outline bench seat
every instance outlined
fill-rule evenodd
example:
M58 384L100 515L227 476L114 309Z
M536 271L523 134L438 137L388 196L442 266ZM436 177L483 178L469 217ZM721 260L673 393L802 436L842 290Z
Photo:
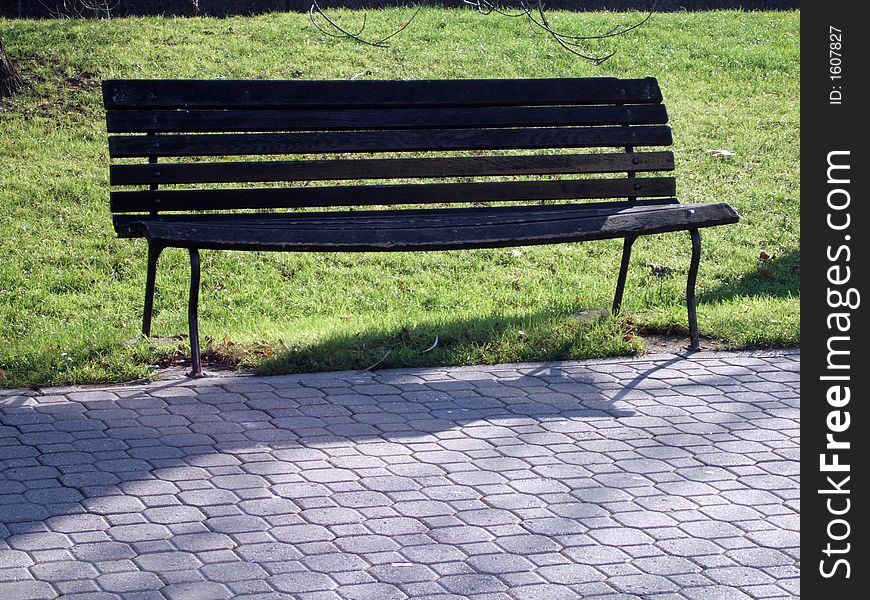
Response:
M129 216L115 223L120 229L166 247L235 250L273 251L373 251L440 250L542 244L592 240L684 230L688 227L706 227L736 222L738 218L733 208L724 203L696 204L663 204L650 202L631 206L547 205L530 210L528 206L456 209L434 209L391 211L338 211L285 214L240 214L168 216L152 220Z

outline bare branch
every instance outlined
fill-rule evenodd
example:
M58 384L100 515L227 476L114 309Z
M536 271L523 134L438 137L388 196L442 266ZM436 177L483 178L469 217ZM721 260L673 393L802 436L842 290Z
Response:
M359 30L355 33L343 27L325 13L316 0L313 0L309 13L309 17L313 25L321 32L332 37L341 38L348 38L364 44L376 47L388 47L387 41L408 27L419 13L423 5L418 6L416 10L408 20L402 24L397 30L386 36L378 40L368 40L361 37L366 25L366 13L363 14L363 23ZM314 15L319 15L329 25L340 33L336 34L328 31L318 24Z
M366 13L363 14L363 22L360 28L356 33L352 33L346 30L330 19L320 8L315 1L309 11L309 17L313 25L324 34L336 38L351 38L367 44L373 44L359 37L366 25ZM318 13L333 27L342 33L338 34L327 31L318 24L314 17Z
M584 53L577 49L582 46L578 43L566 40L563 35L556 31L551 27L544 11L544 4L539 0L537 4L537 10L540 21L536 20L531 11L528 12L529 19L548 33L567 51L577 56L593 62L594 65L599 65L611 57L615 52L602 56L595 57Z
M590 35L573 35L558 30L552 26L545 11L544 0L519 0L516 6L506 8L496 0L462 0L465 4L470 6L483 15L495 14L506 17L517 18L527 18L530 24L551 36L561 47L572 54L599 65L614 55L615 51L600 55L594 55L585 50L584 42L600 40L623 35L643 25L651 18L656 6L656 0L652 0L651 6L644 17L631 25L617 24L605 33ZM369 40L362 37L366 22L364 12L362 25L358 31L353 32L342 26L328 16L316 0L312 0L309 16L313 25L322 33L337 38L348 38L374 47L385 47L387 41L406 28L414 19L423 7L419 6L408 21L391 34L379 40ZM318 14L335 31L328 31L315 20Z
M494 12L502 16L509 17L521 17L528 16L528 9L523 6L518 7L519 12L515 13L509 13L498 5L487 0L463 0L464 3L472 6L482 14L487 15Z
M39 2L53 18L82 19L90 17L98 18L100 17L111 18L113 12L120 4L121 0L61 0L58 4L57 0L50 5L43 0L39 0Z
M551 34L557 35L561 38L567 40L590 40L603 39L623 35L641 26L650 19L655 9L656 1L654 0L647 13L641 20L627 27L622 24L618 24L606 33L586 36L579 36L569 35L553 30L547 22L546 27ZM540 0L537 3L538 13L543 15L544 5ZM544 18L545 23L547 18Z

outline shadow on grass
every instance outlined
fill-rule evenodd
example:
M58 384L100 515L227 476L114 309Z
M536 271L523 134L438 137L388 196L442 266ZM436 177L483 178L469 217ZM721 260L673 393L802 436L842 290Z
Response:
M800 250L796 249L781 256L776 256L764 261L759 260L756 269L744 275L735 281L723 284L716 288L700 293L698 299L699 303L715 303L739 297L767 296L774 297L800 296Z
M622 319L607 319L606 311L562 312L551 310L520 316L491 315L434 322L426 322L404 327L381 327L335 336L307 345L290 346L277 350L261 350L252 362L258 375L286 374L338 370L370 370L390 368L492 364L511 362L537 362L635 354L637 349L626 338L631 326ZM211 347L206 357L219 361L231 350L220 344Z

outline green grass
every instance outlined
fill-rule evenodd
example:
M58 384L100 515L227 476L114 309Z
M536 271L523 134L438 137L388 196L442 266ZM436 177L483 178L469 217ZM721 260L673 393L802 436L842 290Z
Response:
M658 76L674 127L679 195L684 202L728 201L743 218L738 225L705 230L698 290L700 331L723 347L790 346L799 342L799 12L723 12L659 14L638 30L592 50L618 49L617 55L599 67L575 58L518 19L484 17L472 11L427 9L384 50L323 37L299 14L275 14L252 18L204 19L135 18L106 21L0 21L0 35L32 85L0 110L0 386L14 386L135 380L151 375L155 365L187 349L183 337L173 342L137 341L145 270L145 242L115 238L107 205L107 145L98 85L101 78L421 78L621 76ZM633 318L577 319L577 311L609 307L620 254L620 240L523 248L519 258L500 250L382 254L203 253L201 331L215 354L264 373L364 368L384 358L379 367L461 364L589 357L641 352L644 332L685 331L684 284L689 252L688 236L684 233L641 238L636 245L624 305ZM167 250L161 258L153 333L162 337L186 333L187 259L181 251ZM576 32L602 31L637 15L552 13L553 26ZM369 11L367 31L387 33L409 15L409 10ZM677 273L663 278L650 275L651 262L672 266ZM705 150L723 148L736 153L729 159L711 157ZM360 13L334 11L346 23L360 22ZM762 265L757 258L762 251L772 257ZM438 347L424 353L438 335Z

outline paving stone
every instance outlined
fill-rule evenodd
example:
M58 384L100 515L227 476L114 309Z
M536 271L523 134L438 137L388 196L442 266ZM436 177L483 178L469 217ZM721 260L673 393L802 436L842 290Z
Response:
M165 587L160 591L170 600L187 600L195 598L198 600L224 600L232 596L230 590L219 583L202 581L182 583L176 583Z
M475 556L468 559L468 564L472 566L476 572L489 574L502 575L510 573L531 572L535 566L522 556L516 554L498 553Z
M559 551L563 548L558 542L546 536L540 535L530 534L504 537L495 540L498 545L508 552L525 555Z
M611 577L607 580L608 584L621 592L638 595L644 597L665 592L674 592L678 590L679 586L669 579L658 575L640 574L642 575L628 575Z
M737 587L744 585L766 584L774 581L771 577L759 569L755 569L747 567L724 567L718 568L708 569L704 571L705 576L720 584Z
M27 551L70 548L73 545L69 537L63 534L50 532L36 532L32 533L26 533L10 536L5 541L14 549Z
M582 564L601 565L624 562L630 559L630 556L620 549L615 547L592 545L585 545L565 549L564 554L576 562Z
M305 592L311 592L323 590L331 590L337 588L337 583L326 575L318 573L306 572L300 572L298 573L286 573L272 576L268 578L269 583L278 591L293 594L297 594Z
M625 546L645 544L653 543L655 540L644 532L637 529L627 528L607 528L592 530L588 535L604 545L621 547Z
M211 530L219 533L234 534L261 531L267 529L266 523L262 518L249 515L234 515L232 516L227 516L210 518L205 521L205 525Z
M81 560L92 562L98 562L129 559L135 557L137 554L128 543L108 541L110 542L103 542L80 544L74 545L71 550L74 555Z
M490 541L496 537L488 530L482 527L471 526L467 525L459 525L454 527L447 527L435 529L430 532L430 537L438 542L445 544L457 544L459 545Z
M428 529L422 522L416 519L408 517L386 517L366 520L366 527L374 533L383 535L394 536L426 532Z
M190 506L201 507L205 506L226 505L234 505L239 503L239 496L231 491L227 490L213 489L207 488L205 489L185 491L178 494L178 498L183 502Z
M799 523L799 352L771 353L698 353L688 359L669 355L546 364L228 379L167 386L165 382L132 390L51 393L19 407L0 406L0 439L14 439L15 446L0 446L0 565L0 591L10 597L213 598L298 598L302 600L421 598L492 600L583 598L679 600L794 597L798 593Z
M57 594L49 583L40 581L28 580L29 581L0 582L0 597L9 598L13 598L16 600L42 600L57 597Z
M664 555L666 556L655 556L636 559L633 564L643 571L651 574L669 576L694 573L700 570L698 566L686 558L675 556Z
M429 544L406 547L398 551L410 561L426 564L432 564L463 560L467 558L466 554L459 549L451 545L433 543Z
M599 571L588 565L574 564L565 564L563 565L557 565L545 566L538 569L537 573L546 580L556 584L572 585L604 580L605 576Z
M208 579L226 584L234 582L238 582L246 580L261 580L267 578L268 574L263 568L256 564L244 562L222 562L218 564L211 564L202 568L201 571Z
M277 562L287 562L299 560L302 556L295 544L276 542L265 542L261 543L247 544L234 550L241 557L246 560L258 563Z
M157 540L163 540L171 538L172 534L166 526L156 524L139 523L137 524L112 526L107 530L107 534L113 539L117 541L130 543Z
M794 560L776 549L768 548L762 548L753 547L729 551L726 555L737 563L745 567L762 568L790 565L794 564Z
M549 517L538 519L527 519L523 521L523 526L532 533L550 536L556 536L573 534L578 533L583 533L588 529L584 525L576 520L560 517Z
M224 534L220 533L207 532L205 533L193 533L177 535L172 537L172 542L181 550L191 552L201 552L213 550L234 548L236 544L231 538Z
M299 516L311 523L321 525L338 525L363 522L364 518L358 511L347 508L336 507L332 508L311 509L302 511Z
M23 567L28 567L34 564L32 558L25 552L17 550L0 549L0 564L2 568Z
M334 544L346 552L358 553L362 554L397 550L401 546L390 537L372 534L367 535L361 535L339 538Z
M751 596L747 595L738 588L725 586L706 586L702 587L688 588L682 591L682 594L691 600L751 600Z
M89 563L81 561L66 560L33 565L30 570L37 579L49 581L65 581L86 579L90 579L98 575L97 570Z
M497 578L491 575L481 574L463 574L461 575L449 575L441 578L439 582L444 588L453 593L468 597L477 594L506 591L507 586Z
M139 499L132 496L107 496L92 498L88 498L81 503L88 512L100 515L123 514L140 512L145 508Z
M181 505L159 508L151 508L144 511L143 514L147 520L153 523L166 525L190 522L198 522L205 519L205 515L195 507Z
M271 534L279 541L297 544L320 541L328 541L334 539L335 535L326 528L320 525L304 524L276 527L271 530Z
M132 592L149 590L156 591L160 590L164 585L161 581L155 574L147 572L134 571L132 572L112 573L99 576L96 581L104 590L115 593L128 594Z

